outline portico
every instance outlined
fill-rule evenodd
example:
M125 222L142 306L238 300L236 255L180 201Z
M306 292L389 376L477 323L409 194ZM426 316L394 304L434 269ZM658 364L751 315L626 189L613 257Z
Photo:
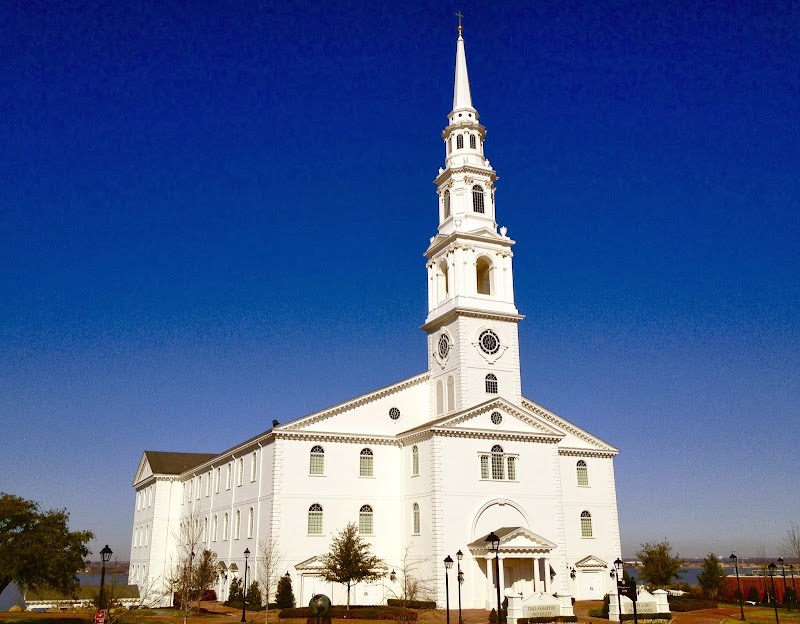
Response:
M546 593L551 591L551 582L554 575L551 566L551 552L557 545L523 527L502 527L493 532L501 539L497 555L498 561L499 578L495 578L495 568L494 563L495 553L487 549L484 537L467 545L486 577L485 592L487 610L493 608L496 602L496 592L499 584L501 596L505 596L506 591L526 597L536 593Z

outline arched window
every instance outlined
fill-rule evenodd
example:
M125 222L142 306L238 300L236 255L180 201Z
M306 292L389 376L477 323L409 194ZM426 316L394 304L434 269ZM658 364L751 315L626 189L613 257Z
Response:
M475 184L472 188L473 207L473 211L477 213L485 213L484 200L484 191L482 186Z
M504 452L502 446L496 445L491 448L491 459L492 479L499 480L504 479Z
M215 474L215 493L219 493L220 491L221 473L221 468L217 466Z
M577 472L577 482L579 486L588 486L588 471L586 462L582 460L578 460L576 468Z
M455 387L454 376L450 375L447 380L447 407L448 411L452 411L455 407Z
M420 535L420 508L418 503L414 503L412 509L413 535Z
M458 134L457 137L456 141L457 149L461 149L465 146L464 145L463 135Z
M469 138L470 148L472 149L476 149L476 136L472 134L471 134Z
M444 218L445 219L449 218L451 214L450 195L449 190L445 190L443 194L443 198Z
M482 256L476 261L476 285L478 294L491 295L491 278L490 273L491 265L488 259Z
M218 533L218 516L215 514L213 518L212 525L212 541L215 542L217 541Z
M498 393L498 386L497 377L492 373L486 375L485 380L485 389L486 393Z
M436 387L436 407L437 415L443 414L444 410L444 394L443 381L439 380Z
M197 496L195 497L199 500L201 498L202 480L202 475L198 475L198 479Z
M373 535L373 508L369 505L364 505L360 508L359 517L359 533L367 535Z
M309 471L311 475L324 475L325 463L324 450L320 445L316 445L311 449L310 456L310 469Z
M316 503L309 506L308 517L308 535L321 535L323 532L323 507Z
M449 140L449 151L452 152L453 148L453 137L452 134Z
M419 451L418 446L414 445L412 448L412 476L419 476Z
M213 471L209 470L207 475L206 484L205 496L208 497L210 494L211 485L212 477L212 472Z
M445 300L449 294L449 268L446 260L442 260L438 265L437 282L437 290L438 300L441 301Z
M238 463L238 470L237 485L242 487L243 483L243 473L244 471L243 458L239 458Z
M254 530L254 508L250 507L249 511L248 520L248 538L252 538Z
M229 523L229 517L227 513L225 513L223 523L223 532L222 539L223 541L227 541L228 537Z
M226 467L226 490L230 490L231 489L232 479L232 472L231 463L228 463Z
M373 452L368 448L363 448L360 454L360 458L359 475L362 477L373 477Z
M592 538L592 521L590 512L586 511L583 511L580 516L581 526L581 536L584 538Z
M240 537L241 514L240 509L236 511L234 530L234 539L238 540Z
M203 522L203 534L202 541L207 543L208 539L208 517L204 517Z
M254 451L251 456L250 477L250 482L255 482L257 473L257 455Z

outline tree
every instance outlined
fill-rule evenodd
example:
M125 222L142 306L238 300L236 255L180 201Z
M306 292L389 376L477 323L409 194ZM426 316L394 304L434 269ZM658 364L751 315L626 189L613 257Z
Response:
M331 544L330 551L321 558L322 569L321 574L326 581L339 583L345 585L347 589L347 610L350 605L350 592L352 585L365 581L377 580L383 576L383 572L380 568L384 566L383 561L371 554L369 544L363 541L358 533L358 527L352 521L341 532L334 536Z
M420 565L424 562L426 558L414 558L409 554L411 546L407 545L405 549L402 561L390 577L390 582L387 587L392 594L401 601L401 608L400 621L407 622L406 611L410 601L435 601L435 579L429 578L420 578L417 571Z
M68 531L69 514L64 510L41 511L38 504L10 494L0 493L0 594L12 581L22 590L48 587L69 595L74 593L79 584L76 573L85 566L84 558L90 553L86 545L95 536L89 531Z
M698 576L698 583L711 599L715 599L718 594L722 589L725 583L726 574L722 566L718 557L712 552L703 560L703 570Z
M258 577L260 586L263 591L266 605L265 616L265 622L268 622L269 606L272 596L275 592L279 584L281 576L280 571L283 566L283 557L276 543L270 539L260 540L259 547L259 556Z
M784 549L786 552L787 556L800 560L800 525L799 525L791 521L790 527L784 540Z
M238 603L240 607L244 596L244 595L242 578L234 577L231 581L229 588L228 602L234 606Z
M246 603L251 610L259 610L262 606L262 593L258 581L253 581L248 588L246 594Z
M196 595L199 607L207 590L213 586L217 576L217 554L205 548L200 555L198 563L194 566L193 575L194 579L193 584L193 590Z
M683 563L677 555L672 557L671 546L665 538L661 543L647 543L643 544L640 551L635 553L640 562L639 566L641 579L653 586L662 587L669 585L672 581L680 578L679 573Z
M292 588L292 583L290 575L288 573L280 578L277 585L275 600L277 607L282 609L295 607L295 599Z
M177 558L173 563L172 568L166 579L166 586L173 594L173 602L183 614L185 624L190 614L197 608L204 592L213 584L216 572L216 556L213 552L206 550L199 552L202 530L198 519L194 513L190 512L181 522L179 532L176 537L177 551Z

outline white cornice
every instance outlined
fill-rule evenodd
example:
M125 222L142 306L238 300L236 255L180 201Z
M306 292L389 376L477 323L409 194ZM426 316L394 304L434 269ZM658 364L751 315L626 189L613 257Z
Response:
M542 433L534 433L512 432L493 430L459 429L451 429L438 427L434 427L430 429L434 436L461 438L493 440L500 440L557 444L561 439L561 437Z
M558 454L562 456L589 457L610 458L615 456L619 453L617 451L594 449L559 447Z
M427 371L414 377L396 383L336 405L321 411L314 413L273 429L274 433L300 429L312 424L371 402L428 381L430 375Z
M367 443L375 445L387 445L402 446L399 440L396 436L389 436L363 435L348 433L310 431L291 431L286 430L275 433L277 438L288 440L297 440L320 441L347 443L352 442Z
M523 397L522 402L522 406L553 424L555 426L568 432L589 444L597 450L615 455L619 453L619 450L601 440L542 407L530 400Z
M489 320L518 322L524 319L525 315L515 314L509 314L495 313L469 308L459 307L453 309L441 316L435 318L419 327L426 332L434 331L444 324L459 316Z

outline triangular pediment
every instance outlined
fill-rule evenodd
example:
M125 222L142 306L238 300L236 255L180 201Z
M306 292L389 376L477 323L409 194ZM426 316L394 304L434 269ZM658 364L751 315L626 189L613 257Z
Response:
M555 442L563 438L564 434L534 413L522 407L516 405L503 398L499 397L439 419L430 424L431 428L461 431L465 434L483 432L499 436L508 435L534 436L548 438Z
M554 413L530 400L523 397L522 406L551 427L563 434L563 438L559 446L559 454L563 455L584 456L590 456L595 455L611 457L615 456L620 452L616 448Z
M586 557L575 563L575 568L590 569L604 569L608 568L608 564L603 560L593 555L590 555Z
M297 571L302 572L315 572L319 571L322 567L321 560L319 556L314 556L299 563L294 566Z
M494 531L500 540L499 549L500 552L526 553L534 553L549 552L557 547L555 543L523 527L503 527ZM487 552L485 538L482 538L467 545L472 552L484 554Z
M153 472L150 466L149 462L147 458L147 454L146 452L142 455L133 483L134 488L138 484L150 477L153 476Z

